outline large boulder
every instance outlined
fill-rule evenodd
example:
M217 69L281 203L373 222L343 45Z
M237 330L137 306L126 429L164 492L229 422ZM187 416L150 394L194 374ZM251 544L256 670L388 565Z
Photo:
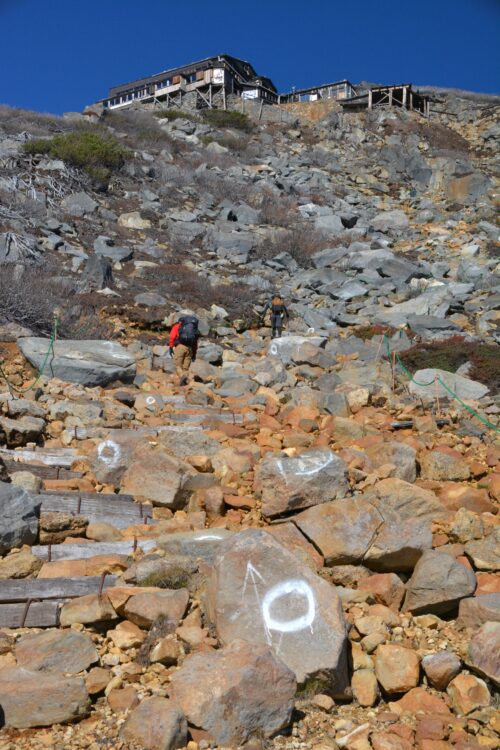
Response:
M403 232L409 227L409 220L406 214L401 209L394 209L394 210L382 212L376 215L371 222L374 230L386 233L390 231Z
M447 515L446 510L433 492L397 478L388 478L378 482L363 493L363 497L380 510L396 512L403 520L418 519L422 521L431 521Z
M299 347L305 344L311 344L317 347L323 347L327 340L325 337L317 336L309 336L289 335L280 338L274 339L269 346L268 355L277 357L285 364L291 364L293 355Z
M184 506L194 488L191 480L196 477L196 471L188 464L170 455L164 447L147 443L138 445L132 453L128 467L122 478L121 489L123 493L134 495L137 499L173 509L178 509Z
M171 677L170 696L179 705L191 724L206 731L219 746L232 747L243 744L252 737L270 737L289 724L293 710L296 681L293 672L275 656L269 646L252 644L238 639L219 651L195 654L187 658L180 669Z
M84 681L81 677L66 677L59 673L33 671L20 667L0 669L0 708L5 727L22 728L49 726L55 723L62 723L81 718L87 715L90 709L90 701Z
M335 588L318 576L293 553L284 548L274 537L262 530L246 530L235 535L221 546L219 554L214 563L207 585L207 607L209 618L215 625L221 643L228 644L236 638L242 638L253 644L261 644L271 647L279 658L294 672L299 683L307 683L310 678L325 691L335 695L344 695L348 684L346 645L346 628L340 599Z
M326 565L364 564L377 571L386 572L412 570L424 551L432 546L431 524L424 520L403 518L391 510L376 506L362 497L324 503L308 509L292 519L301 531L316 547L324 557Z
M135 359L119 344L113 341L71 340L58 340L53 343L54 355L50 357L44 373L48 377L54 377L69 382L77 383L87 386L105 385L113 381L131 382L134 378L136 373ZM47 338L27 337L19 340L18 344L22 353L35 368L39 369L44 362L50 343Z
M426 368L415 372L412 379L409 384L409 389L412 394L427 399L435 399L436 395L442 398L448 398L451 396L450 391L460 398L465 399L478 400L484 396L489 392L489 388L481 383L451 372L435 368ZM440 380L448 387L444 388L442 384L438 382L430 387L418 383L431 383Z
M255 487L261 491L263 513L267 516L273 517L281 514L306 508L345 496L349 489L347 474L347 466L343 460L328 448L319 448L304 451L294 458L283 455L267 454L256 468Z
M0 554L7 552L12 548L35 542L38 534L38 524L41 502L21 487L0 481Z
M451 555L435 550L426 550L422 556L416 566L412 576L407 584L407 591L402 611L408 611L414 614L430 613L441 614L453 610L460 600L473 594L476 586L476 579L474 573L464 565L454 559Z
M147 438L140 430L132 430L116 429L108 432L96 445L90 456L91 465L98 481L105 484L119 485L123 476L130 464L134 450L141 444L146 444Z

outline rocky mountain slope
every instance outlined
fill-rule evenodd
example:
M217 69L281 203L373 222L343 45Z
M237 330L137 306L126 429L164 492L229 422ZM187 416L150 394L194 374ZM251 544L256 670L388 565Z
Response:
M0 422L0 660L1 750L24 748L144 748L273 747L277 750L429 750L499 748L500 563L499 306L497 199L498 99L442 91L430 121L407 111L390 109L344 114L338 105L324 102L273 107L259 120L233 111L159 113L139 110L54 117L0 107ZM189 385L180 387L166 344L167 332L182 310L198 315L203 336ZM292 318L282 339L272 341L259 316L273 289L284 295Z

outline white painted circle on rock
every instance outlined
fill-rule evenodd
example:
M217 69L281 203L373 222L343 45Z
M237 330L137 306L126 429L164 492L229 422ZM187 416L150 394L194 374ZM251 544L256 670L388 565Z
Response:
M262 611L265 624L268 630L272 630L284 633L290 633L299 631L311 626L315 618L316 608L314 596L310 586L303 580L288 580L276 585L265 594L262 604ZM304 615L287 621L275 619L271 613L271 608L275 601L290 594L295 594L304 597L307 603L307 610Z
M116 443L110 439L107 439L99 444L97 451L98 458L110 468L114 468L118 464L121 457L121 450L117 443Z

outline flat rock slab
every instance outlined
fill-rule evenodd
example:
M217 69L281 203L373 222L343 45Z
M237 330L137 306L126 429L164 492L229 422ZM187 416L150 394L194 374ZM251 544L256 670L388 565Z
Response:
M79 677L65 677L61 674L38 672L19 667L0 670L0 705L6 727L21 728L48 726L82 718L88 714L90 709L90 701L83 679Z
M490 593L462 599L459 605L459 615L457 624L461 627L468 627L476 629L480 627L487 622L500 622L500 593Z
M208 732L218 745L228 747L242 745L253 736L270 737L289 724L293 710L296 682L293 672L275 656L269 646L252 644L241 640L237 640L217 652L195 654L187 658L180 669L171 677L171 698L179 704L190 723Z
M452 398L449 392L440 384L428 386L419 386L418 383L434 383L434 380L438 378L457 396L462 399L471 400L478 400L489 393L489 388L480 382L471 380L455 373L451 373L437 368L427 368L415 372L412 379L409 384L409 388L411 393L420 397L434 400L437 394L440 398Z
M284 548L274 537L262 530L247 530L237 534L223 546L214 564L207 586L207 607L210 620L215 624L218 635L223 644L228 644L236 638L242 638L253 644L261 644L271 647L275 653L295 674L299 683L304 683L310 677L321 681L322 690L337 695L343 695L348 684L346 653L346 628L341 603L335 588L318 576L293 553Z
M131 382L134 378L136 373L136 366L134 358L119 344L113 341L87 340L78 341L74 340L59 340L53 343L54 357L50 356L44 372L44 376L58 378L67 382L77 383L88 386L105 385L113 381ZM42 365L49 347L49 338L26 337L19 340L18 344L23 356L38 370Z
M295 457L270 454L264 457L255 470L255 487L261 491L263 512L266 516L273 517L287 512L299 510L345 496L349 489L346 463L328 448L306 450Z
M90 637L86 634L71 630L50 630L42 633L25 635L18 640L14 651L18 666L28 668L33 671L54 672L69 674L75 674L84 670L99 660L97 651Z

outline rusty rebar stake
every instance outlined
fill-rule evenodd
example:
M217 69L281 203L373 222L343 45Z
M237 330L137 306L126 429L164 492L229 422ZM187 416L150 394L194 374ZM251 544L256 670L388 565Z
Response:
M20 626L21 628L25 627L25 624L30 606L32 602L32 599L28 598L26 602L22 617Z
M102 595L103 591L104 583L107 575L108 575L107 571L104 571L101 575L101 577L98 595L99 597Z

